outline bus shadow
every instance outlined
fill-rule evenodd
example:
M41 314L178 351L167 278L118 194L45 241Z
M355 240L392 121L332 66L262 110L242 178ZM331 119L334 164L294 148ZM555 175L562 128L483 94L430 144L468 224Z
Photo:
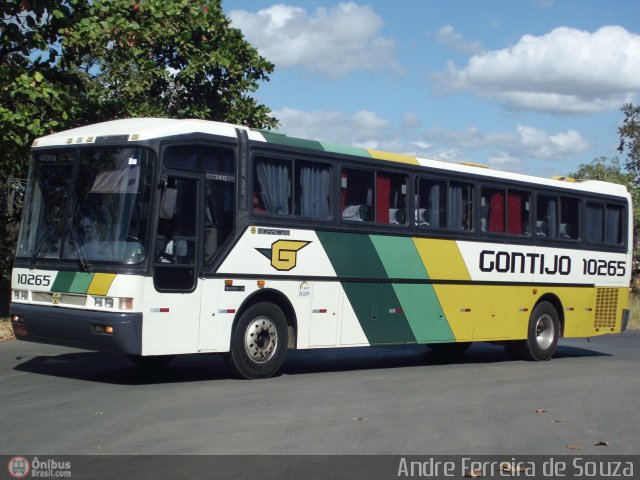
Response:
M99 352L79 352L52 356L38 356L18 365L14 369L23 372L94 382L124 385L142 385L219 380L230 378L229 372L222 358L215 355L182 355L163 367L154 368L135 365L123 355Z
M17 371L93 382L124 385L144 385L233 379L221 356L208 354L181 355L163 368L146 368L135 365L122 355L102 352L79 352L50 356L38 356L13 367ZM476 364L489 364L518 361L509 357L501 346L478 343L463 354L448 356L432 352L422 345L405 346L363 347L339 349L317 349L290 352L281 370L284 375L357 371L445 365ZM581 347L560 345L554 359L611 356L606 353Z
M445 355L433 352L423 345L407 346L370 347L343 349L328 349L305 351L295 351L290 353L282 369L282 373L292 375L310 373L380 369L450 365L473 364L477 365L521 361L515 360L508 355L502 346L482 343L474 344L464 354L450 355ZM611 355L596 350L570 346L559 346L554 359L588 357L600 357Z

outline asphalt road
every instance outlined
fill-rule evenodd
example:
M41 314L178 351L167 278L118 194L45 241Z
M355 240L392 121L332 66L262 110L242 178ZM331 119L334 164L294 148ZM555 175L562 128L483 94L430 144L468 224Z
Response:
M268 380L248 381L230 379L222 359L212 355L180 357L161 371L148 373L120 356L16 341L0 342L0 455L138 454L514 454L640 454L640 331L629 331L622 334L583 340L562 340L555 360L539 363L510 360L499 346L476 344L458 360L441 360L421 346L294 352L288 356L282 375ZM597 441L607 441L609 446L593 446Z

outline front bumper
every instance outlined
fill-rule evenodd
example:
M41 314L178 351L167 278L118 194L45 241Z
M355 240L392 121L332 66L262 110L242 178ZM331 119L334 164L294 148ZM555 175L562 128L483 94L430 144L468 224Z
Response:
M11 303L10 308L13 329L17 339L34 342L67 346L91 350L117 352L133 355L140 355L142 350L142 313L127 313L99 312L59 307L15 303ZM104 326L113 326L113 334L104 333Z

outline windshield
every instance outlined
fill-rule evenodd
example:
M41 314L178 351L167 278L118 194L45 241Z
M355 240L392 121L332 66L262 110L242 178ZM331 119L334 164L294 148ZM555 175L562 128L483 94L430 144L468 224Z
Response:
M78 261L86 268L93 262L132 264L141 262L145 257L147 249L147 228L151 191L151 151L141 148L98 147L78 150L65 149L36 152L33 157L17 251L17 256L29 258L33 264L42 259L63 261L67 260Z

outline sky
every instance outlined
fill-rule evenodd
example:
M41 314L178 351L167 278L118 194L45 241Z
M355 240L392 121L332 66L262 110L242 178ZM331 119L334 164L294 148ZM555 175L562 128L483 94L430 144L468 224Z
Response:
M617 129L624 117L619 108L626 102L640 102L640 3L636 0L362 0L342 2L333 0L223 0L223 10L249 42L276 66L268 82L263 82L253 96L271 109L280 124L278 129L293 136L455 162L478 162L496 169L547 177L568 174L597 157L619 157Z

